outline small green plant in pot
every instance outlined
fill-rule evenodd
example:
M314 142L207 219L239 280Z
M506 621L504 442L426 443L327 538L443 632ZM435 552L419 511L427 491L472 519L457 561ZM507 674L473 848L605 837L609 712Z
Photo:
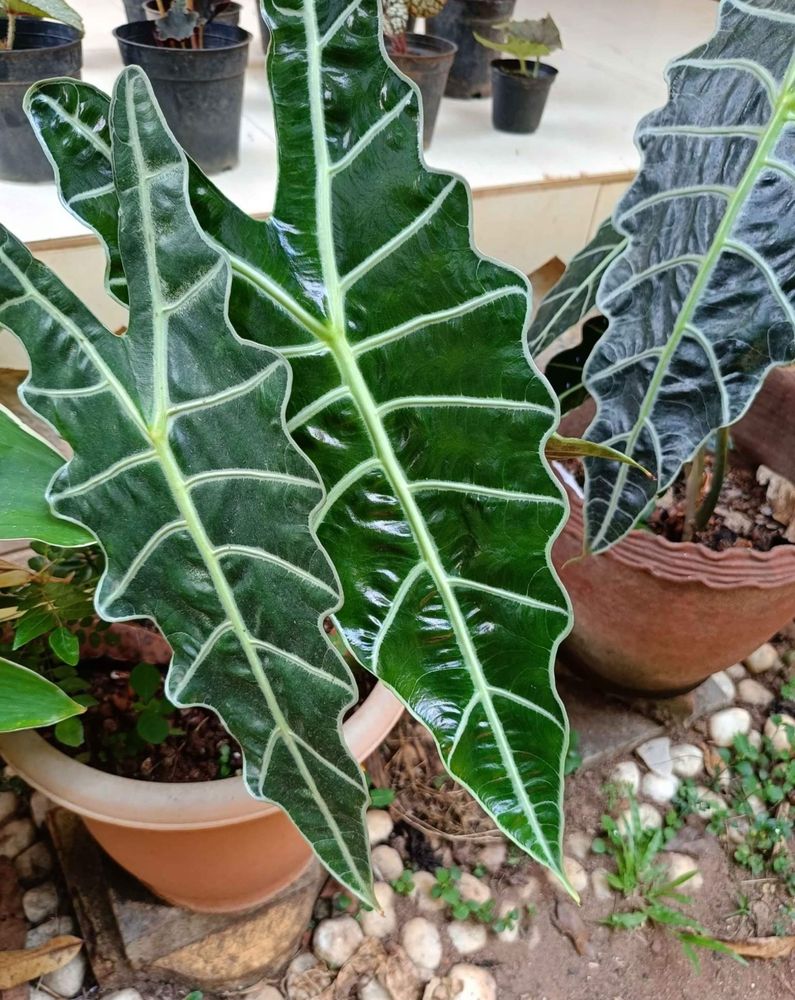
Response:
M767 497L758 495L761 445L774 472L784 476L793 459L772 448L780 422L790 422L792 413L764 402L771 384L787 382L790 372L771 372L795 360L795 300L790 263L780 249L795 230L793 119L795 104L795 15L786 0L738 5L726 0L718 8L718 30L703 46L673 61L668 69L669 101L640 122L636 138L642 156L641 171L614 211L543 302L529 334L529 348L536 357L595 307L605 319L588 326L586 343L565 358L568 400L583 398L571 374L578 363L582 369L581 385L590 399L572 418L589 439L617 447L655 474L649 480L628 466L586 459L583 484L570 483L574 512L556 556L578 611L570 651L593 671L626 687L659 692L689 689L709 674L744 658L790 620L795 610L795 550L779 524L760 534L756 526ZM733 496L755 500L745 534L731 504ZM741 489L732 479L720 498L725 475L735 476L739 462L742 457L750 471ZM753 417L757 440L749 439L743 427ZM743 439L743 455L729 447L732 438ZM622 607L620 626L612 610Z
M541 61L541 57L562 48L560 32L551 15L537 20L508 21L494 28L502 34L497 40L475 33L475 37L479 43L489 49L508 54L514 58L494 60L491 65L493 102L492 119L494 127L499 130L516 133L533 133L539 127L551 87L557 75L557 69Z
M51 76L79 76L82 63L82 45L83 25L79 14L62 0L0 0L0 180L27 182L52 181L52 173L48 162L37 141L23 110L24 93L33 82Z
M251 35L236 24L237 5L221 0L154 0L143 9L142 19L122 25L114 31L125 65L138 65L146 71L167 121L184 149L209 174L233 168L238 163L245 72Z

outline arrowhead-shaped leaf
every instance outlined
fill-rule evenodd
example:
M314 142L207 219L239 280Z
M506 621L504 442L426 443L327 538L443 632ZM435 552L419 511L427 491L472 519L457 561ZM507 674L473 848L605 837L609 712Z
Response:
M537 357L561 336L578 323L594 308L600 283L605 272L612 262L626 247L627 239L613 227L612 219L607 219L601 226L592 240L585 248L572 258L563 275L543 299L528 332L528 347L533 357Z
M718 30L708 42L669 67L670 102L641 122L637 136L643 159L642 170L616 211L615 226L629 238L628 247L605 274L596 303L611 323L586 367L586 386L597 401L597 415L586 436L624 451L656 474L654 483L627 466L590 460L586 497L587 542L593 551L603 550L628 532L657 490L664 490L713 431L740 419L772 366L795 360L795 276L792 265L792 234L795 229L795 11L791 0L722 0Z
M469 195L461 180L425 169L418 152L418 95L383 61L375 3L336 2L266 8L275 34L269 63L279 141L279 185L273 218L264 223L249 219L191 166L191 201L203 227L231 256L234 284L229 313L239 335L278 348L290 361L294 374L288 426L320 470L328 495L314 522L342 578L345 600L337 622L354 654L391 687L434 734L448 768L479 799L514 840L557 871L560 867L562 769L568 726L552 682L551 661L569 622L568 605L546 556L566 509L541 453L556 420L554 401L521 350L530 292L523 277L480 256L471 248ZM30 114L59 169L65 202L106 239L114 281L117 239L106 205L107 162L89 136L107 113L101 94L84 85L63 81L37 86L29 101ZM81 170L70 164L79 146Z
M521 275L482 257L472 247L469 194L460 179L426 169L419 154L417 92L391 70L382 50L375 2L333 2L265 6L275 35L268 63L279 139L279 185L273 217L263 224L244 215L191 166L191 204L206 232L230 253L234 282L230 310L237 333L277 348L290 360L294 375L289 427L320 470L329 495L314 520L342 579L345 600L337 622L355 655L386 682L434 734L447 767L486 807L510 837L544 863L560 871L562 768L568 738L566 719L551 678L554 653L569 624L568 605L547 556L565 515L565 502L541 455L557 418L554 400L522 350L530 291ZM109 174L102 174L100 153L84 133L104 115L100 94L83 85L61 82L37 87L30 101L31 115L60 170L65 200L105 238L113 260L116 237L100 207ZM70 160L80 145L81 170ZM89 163L87 185L81 175L83 162Z
M0 406L0 480L3 484L0 493L0 539L35 539L50 544L70 547L91 544L94 540L93 535L81 526L54 515L45 499L45 493L50 481L66 461L46 441L21 423L10 411Z
M86 710L74 701L53 683L31 670L0 656L0 734L51 725L82 713Z
M227 260L200 231L186 200L186 162L161 120L143 72L131 67L119 78L110 111L113 168L119 200L119 254L126 273L131 307L128 332L118 338L105 329L45 267L8 233L0 228L0 321L23 339L31 358L32 374L23 398L58 429L76 453L49 491L55 509L93 528L106 553L107 569L97 593L97 610L107 620L149 616L158 623L174 650L166 692L173 703L212 705L244 748L246 781L252 793L282 805L335 876L365 900L372 898L364 815L366 792L360 769L342 742L340 716L355 698L351 675L323 635L321 622L339 603L339 583L308 521L324 494L315 470L292 444L282 422L290 370L272 350L239 341L226 318L229 272Z

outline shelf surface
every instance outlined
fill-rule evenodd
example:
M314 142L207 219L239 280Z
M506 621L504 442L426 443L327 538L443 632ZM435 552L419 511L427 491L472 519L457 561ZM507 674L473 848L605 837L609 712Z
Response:
M426 158L431 166L459 171L476 191L605 178L634 171L639 163L632 136L639 117L665 101L664 67L670 60L703 42L712 32L718 7L712 0L549 0L550 9L560 27L565 49L549 58L559 71L540 130L530 137L495 132L490 125L490 101L443 100L433 142ZM253 35L246 81L239 167L215 177L218 186L249 213L264 213L272 208L276 179L276 151L272 112L264 72L264 58L257 29L256 0L244 0L243 24ZM27 243L83 235L87 231L60 206L54 186L0 183L0 220ZM83 79L109 91L122 64L111 30L124 20L121 0L71 0L86 20ZM535 0L517 0L517 17L536 17L545 14L548 6Z

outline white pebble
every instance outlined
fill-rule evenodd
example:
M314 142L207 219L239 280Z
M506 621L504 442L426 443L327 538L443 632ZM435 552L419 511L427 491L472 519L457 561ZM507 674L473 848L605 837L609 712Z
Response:
M55 915L57 911L59 902L58 895L55 885L50 881L39 886L29 889L24 893L22 901L23 909L26 917L31 924L35 925L39 924L46 919Z
M721 693L728 702L734 701L736 694L736 688L732 679L726 671L719 671L711 676L713 683L717 685Z
M312 943L315 956L333 968L340 968L354 953L363 939L364 935L358 922L352 917L347 915L321 920L315 930Z
M709 731L711 739L718 747L730 747L737 735L746 734L750 731L752 724L752 719L750 714L746 709L734 707L719 711L712 716L709 721Z
M762 734L757 730L751 730L748 736L749 744L755 749L760 750L762 747Z
M736 663L726 669L726 673L732 680L736 682L741 680L747 676L747 671L745 667L742 663Z
M535 900L537 898L540 888L539 880L533 876L526 876L523 884L514 888L520 898L524 903Z
M695 873L678 887L680 891L686 894L690 891L699 891L703 886L703 877L698 869L696 862L689 856L676 852L665 852L662 857L666 865L669 880L674 881L689 872Z
M386 990L377 979L372 978L364 985L359 988L358 995L358 1000L393 1000L393 994Z
M371 846L375 846L385 842L389 837L393 830L393 822L388 812L381 810L372 809L367 811L366 818L369 839Z
M659 829L662 825L662 817L658 810L649 803L641 802L637 807L640 829L647 830ZM624 837L632 830L634 821L631 808L627 808L617 818L617 828Z
M727 804L725 799L718 793L704 786L697 786L697 791L699 803L695 810L696 815L703 820L709 820L717 813L724 812L727 808Z
M14 815L18 807L18 799L14 792L8 790L0 792L0 826Z
M774 646L769 643L765 643L756 650L745 659L744 663L748 670L753 674L761 674L778 666L778 656Z
M0 829L0 857L14 859L26 849L32 845L36 838L36 831L31 819L16 819L8 822Z
M449 977L453 985L455 1000L497 1000L497 985L495 979L489 971L481 967L467 964L457 964L450 969Z
M770 739L775 749L781 751L786 751L792 749L792 744L791 729L795 727L795 718L788 714L782 713L782 714L770 717L765 723L764 730L764 735Z
M488 901L491 897L491 891L488 885L470 873L464 872L461 876L457 886L462 899L466 902L470 902L478 904L482 904Z
M42 980L43 985L53 992L61 997L68 998L74 997L81 992L87 971L87 961L82 951L65 966L44 976Z
M751 808L752 814L756 817L767 815L767 808L762 799L753 794L748 796L746 801L748 806Z
M42 793L38 791L34 791L31 796L30 801L30 812L35 825L40 828L44 825L48 813L54 804Z
M126 988L110 994L105 994L101 1000L142 1000L141 994L135 988ZM256 996L256 1000L266 1000L266 995L259 992L246 994L247 1000L253 1000Z
M595 899L603 901L610 900L613 895L613 891L610 886L608 880L608 871L603 868L596 868L591 874L591 883Z
M565 849L568 854L579 861L585 860L590 852L591 845L593 840L591 836L581 831L576 831L568 836L565 841Z
M447 927L447 932L453 946L459 954L466 955L472 954L483 949L487 942L487 931L485 925L468 921L452 921Z
M671 751L673 773L680 778L688 779L695 778L703 771L704 763L704 754L700 747L689 743L683 743L672 746Z
M481 865L491 874L495 874L502 868L505 863L507 855L507 843L502 839L501 841L487 844L483 846L477 855L477 863Z
M288 966L286 974L288 978L291 976L298 976L312 968L318 966L318 960L311 952L305 951L297 954L291 961Z
M588 887L588 877L586 872L582 865L574 858L564 856L563 861L563 870L568 881L571 886L578 894L583 892ZM556 888L563 888L561 881L551 870L547 869L546 875L551 885Z
M750 823L746 817L738 816L730 818L727 822L726 833L729 841L735 844L742 844L746 839L750 829Z
M769 706L774 700L774 694L765 686L752 678L747 678L739 682L738 689L738 696L740 701L750 705L765 708Z
M376 882L374 886L375 897L381 908L382 912L375 910L368 911L362 910L360 920L362 930L367 937L385 938L394 933L397 925L397 920L394 903L394 892L389 884L383 882Z
M403 861L398 851L394 848L385 844L380 844L372 850L372 862L375 874L385 881L392 882L400 878L404 870Z
M421 979L427 982L441 963L443 950L441 938L437 927L424 917L415 917L406 922L402 930L401 942L409 958L418 968L418 972Z
M24 881L35 881L49 875L53 870L53 858L46 844L41 842L34 843L31 847L24 851L13 861L18 875Z
M71 917L65 916L51 918L37 927L30 929L27 933L25 947L31 949L36 948L55 937L74 934L76 930L75 924Z
M637 764L633 761L622 761L617 764L610 773L609 782L617 786L625 786L634 796L638 793L641 779L640 770Z
M650 772L643 776L641 784L641 794L656 803L665 805L671 802L679 786L679 780L675 775L663 776L658 773Z
M413 877L414 888L410 896L421 912L430 913L444 911L446 904L442 899L431 895L431 891L436 884L436 878L428 872L418 870Z
M671 743L669 737L658 737L647 741L637 747L635 752L651 771L666 778L672 774Z

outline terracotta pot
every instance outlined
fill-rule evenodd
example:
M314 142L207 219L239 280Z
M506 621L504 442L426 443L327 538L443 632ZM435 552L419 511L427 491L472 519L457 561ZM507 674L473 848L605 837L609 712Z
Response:
M311 862L312 851L283 811L260 803L249 796L240 777L210 782L173 784L138 781L106 774L67 757L32 731L0 736L0 752L25 781L57 803L80 815L95 838L111 857L168 902L202 912L235 912L262 904L298 878ZM402 707L388 690L379 684L355 713L344 724L345 739L359 762L375 751L401 715Z
M603 554L583 558L583 512L578 485L572 480L566 483L571 509L570 517L552 551L553 562L570 597L574 612L574 626L562 649L563 658L612 689L636 694L671 695L690 690L710 675L744 658L795 617L795 545L778 545L766 553L737 547L719 553L695 543L674 543L650 532L636 530ZM768 444L778 438L782 407L795 383L792 372L773 372L749 412L732 435L748 460L765 463L784 476L790 470L782 462L792 464L791 455L778 460ZM560 432L574 436L583 432L594 412L591 400L564 418Z

